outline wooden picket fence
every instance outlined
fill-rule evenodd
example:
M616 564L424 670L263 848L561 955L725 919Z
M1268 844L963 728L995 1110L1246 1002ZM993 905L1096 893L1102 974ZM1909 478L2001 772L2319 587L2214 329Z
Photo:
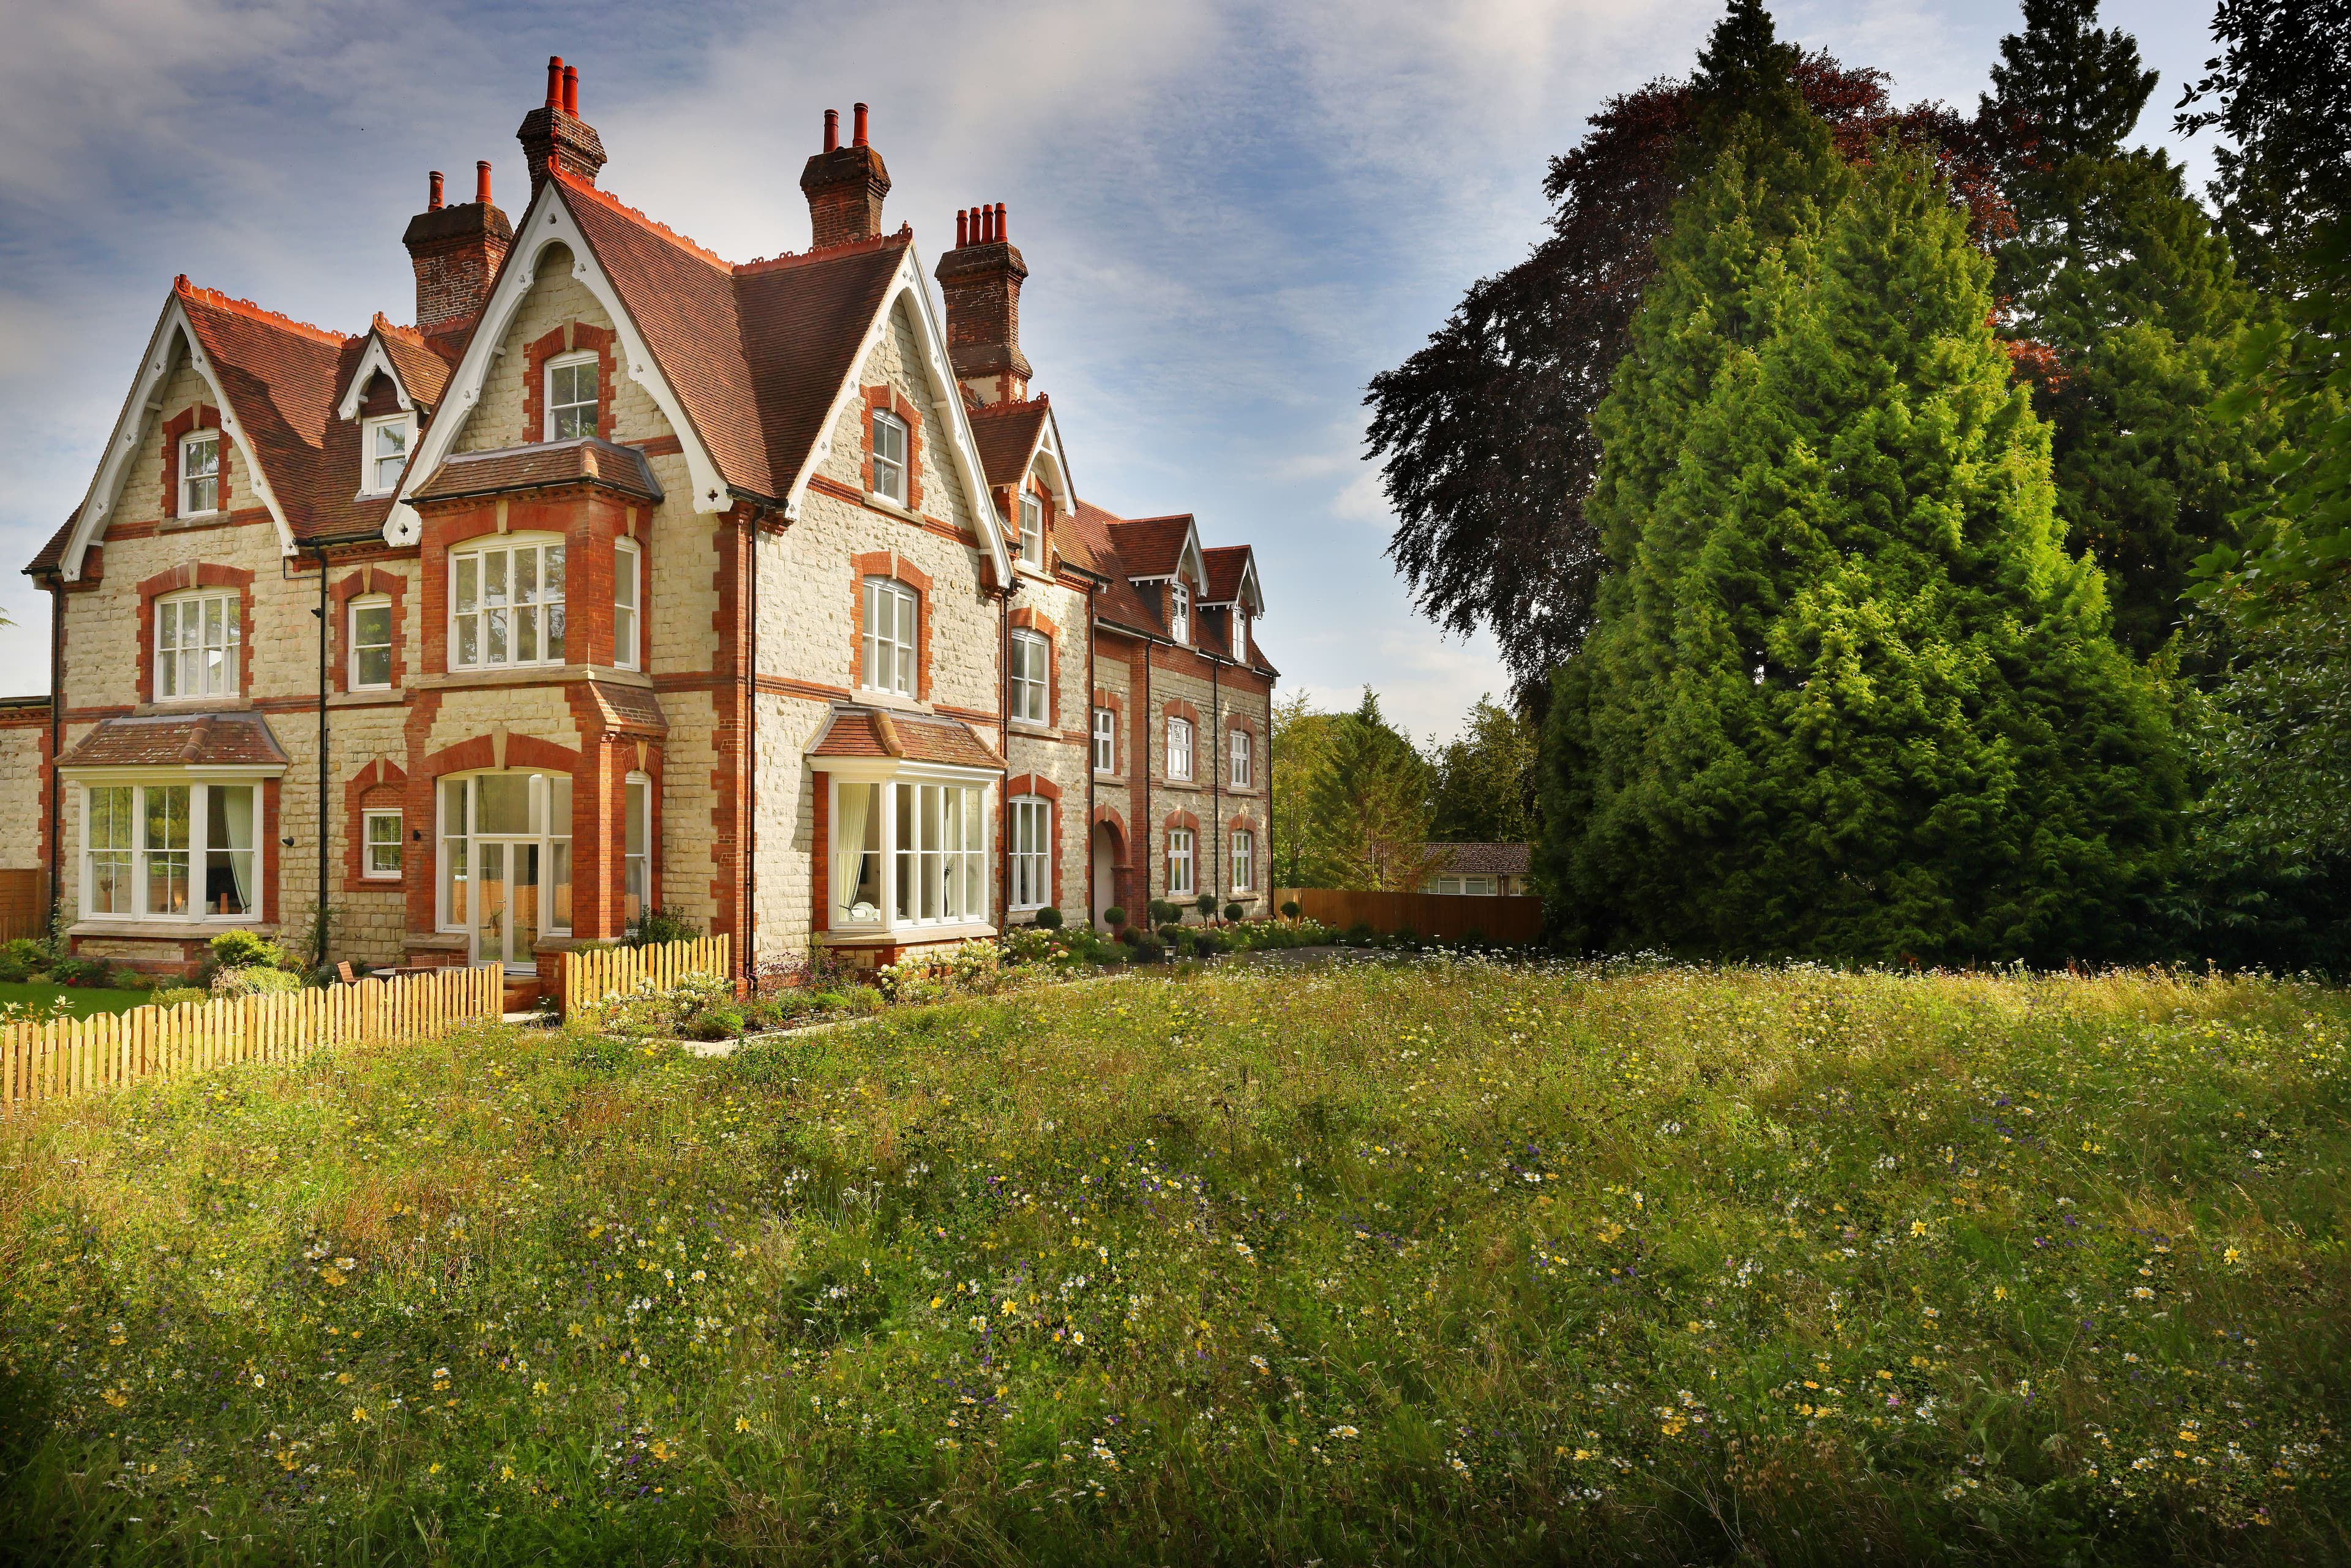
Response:
M616 994L635 990L642 980L651 979L657 990L672 990L682 977L691 975L730 976L730 937L723 936L643 946L567 952L562 956L561 999L566 1018Z
M1408 927L1422 938L1459 941L1475 935L1495 944L1520 945L1540 941L1542 926L1542 905L1540 897L1462 895L1319 889L1276 889L1273 908L1293 899L1301 904L1301 914L1343 933L1361 921L1383 936Z
M207 1069L244 1061L293 1061L324 1047L365 1041L386 1042L430 1038L465 1022L498 1019L503 1009L503 976L498 965L457 967L285 993L260 994L164 1007L148 1006L82 1019L0 1026L0 1110L99 1091L162 1074Z

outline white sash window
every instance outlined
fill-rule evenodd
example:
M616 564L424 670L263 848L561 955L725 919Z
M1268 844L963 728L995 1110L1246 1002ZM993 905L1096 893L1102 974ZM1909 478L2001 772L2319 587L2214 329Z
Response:
M470 545L450 552L451 618L449 657L452 669L495 668L563 664L565 655L565 546L557 538L516 535Z
M242 922L255 917L257 905L256 820L260 789L256 782L204 781L103 782L84 788L82 821L82 909L88 918Z
M977 780L908 779L895 773L882 779L834 777L831 786L828 925L834 933L987 924L990 920L989 860L992 843L985 783Z
M157 700L236 695L239 691L241 594L237 590L185 592L158 599L154 603L156 665L154 690Z
M1046 638L1034 632L1022 631L1011 633L1011 717L1038 725L1050 722L1048 699L1050 649Z
M910 696L914 695L917 669L918 608L914 589L893 579L870 577L864 580L862 684L868 688Z
M1051 828L1051 802L1040 797L1016 797L1010 803L1012 839L1011 846L1012 908L1024 910L1040 908L1050 903Z

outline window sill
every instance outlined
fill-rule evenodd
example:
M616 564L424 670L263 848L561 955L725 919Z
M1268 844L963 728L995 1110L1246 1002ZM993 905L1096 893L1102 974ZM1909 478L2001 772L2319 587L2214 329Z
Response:
M164 698L136 705L132 710L133 716L151 716L174 714L241 712L253 710L255 705L246 698L217 696L213 697L192 696Z
M265 924L257 917L213 916L198 920L88 917L67 928L67 936L192 941L206 941L220 930L256 927Z
M402 704L406 700L402 689L398 687L365 688L330 695L328 699L329 708L355 707Z
M863 495L867 506L909 522L924 524L932 521L899 501L877 492L869 490Z
M159 534L181 529L214 527L230 519L231 513L225 509L217 508L209 512L179 515L162 519L157 525Z
M408 686L417 689L439 689L591 681L653 689L653 678L640 671L572 664L554 664L425 674L410 677Z
M863 928L821 933L819 939L824 946L906 946L991 937L998 934L996 925L987 923L972 922L952 925Z
M935 711L932 705L901 694L860 686L852 689L852 701L860 706L932 716Z
M1013 717L1006 721L1012 733L1050 738L1057 737L1057 733L1049 722Z

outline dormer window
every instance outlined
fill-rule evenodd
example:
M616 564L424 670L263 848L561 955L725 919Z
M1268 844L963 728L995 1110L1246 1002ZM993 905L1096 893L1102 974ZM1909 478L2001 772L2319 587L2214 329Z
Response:
M872 467L874 494L902 506L906 505L908 432L905 423L891 413L876 410L872 420Z
M1020 498L1019 512L1019 559L1023 564L1042 568L1044 558L1042 533L1042 506L1040 498L1032 494L1023 494Z
M412 433L411 416L404 413L366 420L362 429L363 474L362 491L370 495L386 495L395 491L408 457Z
M599 361L593 352L564 356L549 362L547 371L547 439L559 441L597 435Z
M1172 581L1170 587L1170 631L1172 638L1178 643L1189 643L1189 595L1187 586L1179 579Z
M181 438L179 470L180 490L178 514L183 517L208 514L219 509L219 433L197 431Z

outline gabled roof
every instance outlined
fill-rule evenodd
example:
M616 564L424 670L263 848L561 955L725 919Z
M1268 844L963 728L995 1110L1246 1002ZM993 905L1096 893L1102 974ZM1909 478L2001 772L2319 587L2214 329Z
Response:
M1018 402L1003 401L969 411L973 432L990 486L1023 486L1050 416L1050 404L1043 397Z
M1005 766L993 748L967 724L946 716L836 705L809 754L813 757L888 758L997 770Z
M358 417L370 383L379 372L388 375L395 386L402 410L436 406L445 390L451 368L414 329L398 327L379 312L374 316L369 332L361 336L356 363L343 378L343 392L335 411L338 417L348 421Z
M1200 563L1194 517L1186 514L1152 518L1112 521L1108 535L1129 578L1141 582L1175 578L1189 559L1196 580L1206 578Z
M1511 875L1525 875L1530 871L1531 846L1529 842L1431 841L1425 846L1431 856L1441 857L1441 870L1454 873Z
M1082 499L1073 513L1061 521L1059 537L1064 554L1106 580L1095 601L1096 621L1164 640L1169 637L1159 594L1138 591L1134 580L1168 574L1146 570L1154 567L1171 568L1183 548L1196 551L1190 517L1124 520ZM1271 674L1279 674L1254 643L1253 630L1234 648L1226 618L1195 613L1193 620L1194 644L1203 653ZM1215 578L1204 571L1202 576L1213 584Z
M1252 615L1263 613L1263 599L1254 563L1253 549L1250 546L1229 546L1204 549L1201 553L1206 570L1206 584L1202 595L1202 603L1212 606L1238 605L1245 612Z

